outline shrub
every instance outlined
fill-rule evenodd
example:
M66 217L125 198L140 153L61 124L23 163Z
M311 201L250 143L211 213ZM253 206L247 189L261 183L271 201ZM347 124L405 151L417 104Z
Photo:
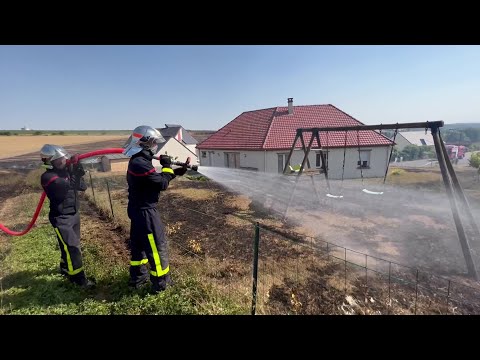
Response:
M404 171L406 170L400 169L394 169L391 171L391 175L396 175L394 176L400 175L406 172Z
M478 169L479 167L480 169L480 152L477 152L472 154L469 160L469 164L470 166Z

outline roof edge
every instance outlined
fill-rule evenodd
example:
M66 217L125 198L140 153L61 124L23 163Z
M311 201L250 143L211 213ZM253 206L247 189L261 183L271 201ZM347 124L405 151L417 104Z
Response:
M278 107L274 107L273 110L272 116L270 120L269 126L262 143L262 149L265 149L265 144L269 134L272 127L273 121L275 120L276 116L275 116L278 109Z

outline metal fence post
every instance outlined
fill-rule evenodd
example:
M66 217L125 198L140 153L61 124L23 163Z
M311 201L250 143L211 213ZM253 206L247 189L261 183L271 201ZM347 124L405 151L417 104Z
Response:
M111 197L109 185L109 183L107 179L105 180L106 182L107 190L109 199L110 207L111 207L112 217L114 220L114 213Z
M96 206L96 201L94 189L92 178L91 173L89 170L90 183L92 191L94 202Z
M253 266L253 279L252 298L252 302L251 315L255 315L256 311L257 288L258 265L258 257L259 241L260 237L259 232L259 224L260 223L256 222L255 227L254 249Z

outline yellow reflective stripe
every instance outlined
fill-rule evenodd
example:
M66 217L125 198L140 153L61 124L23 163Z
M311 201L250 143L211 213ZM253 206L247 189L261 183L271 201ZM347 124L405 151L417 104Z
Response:
M73 270L73 266L70 255L68 249L68 248L61 235L58 229L59 228L54 228L57 234L63 245L67 258L67 269L68 267L67 274L70 275L75 275L83 271L83 267L78 268L80 269Z
M148 263L148 259L143 259L139 261L130 261L130 265L133 266L138 266L143 265Z
M58 229L59 228L54 228L57 234L63 245L65 253L66 253L67 259L68 274L69 274L74 271L73 269L73 265L71 259L68 249L68 248L61 235Z
M173 169L164 167L162 169L162 173L169 173L174 174L174 173Z
M158 277L168 273L169 269L168 265L167 268L163 270L161 264L160 258L159 255L154 239L153 234L148 234L148 237L152 251L155 264L155 270L157 271L152 270L149 272L153 275Z
M163 271L159 274L158 275L156 271L150 271L150 275L151 274L154 276L159 277L164 275L168 273L169 271L169 266L167 266L167 268L163 270L161 270Z
M75 275L81 272L82 270L83 272L83 267L80 267L80 268L73 271L68 271L67 273L70 275Z

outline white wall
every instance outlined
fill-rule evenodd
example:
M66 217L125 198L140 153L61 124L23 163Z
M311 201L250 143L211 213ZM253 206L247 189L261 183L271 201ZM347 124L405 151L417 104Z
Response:
M191 158L191 164L194 165L198 164L198 160L195 154L190 151L184 146L175 139L171 137L166 143L160 150L156 155L157 156L165 154L175 157L177 157L177 161L185 162L188 156ZM152 160L152 164L156 167L160 166L159 160Z
M264 170L264 151L247 151L225 150L199 150L199 158L200 166L204 166L225 167L225 153L239 153L240 165L241 168L256 168L259 172ZM202 152L206 152L206 157L202 157Z
M399 151L401 151L408 145L412 145L409 141L404 138L399 132L395 140L396 145L396 149Z
M244 151L222 150L200 150L200 166L206 166L225 167L225 152L236 152L240 153L240 167L244 167L255 168L259 171L264 171L274 173L278 173L278 154L286 154L287 158L289 150L267 151ZM387 161L390 151L390 147L362 147L362 150L370 150L370 164L369 168L362 168L363 177L383 177L386 169ZM358 148L347 148L345 159L345 167L344 178L360 178L360 170L357 164L359 157ZM345 149L331 149L329 152L329 158L328 162L329 166L329 178L336 179L341 179L342 175L343 155ZM290 161L291 165L301 164L304 154L303 150L295 150ZM316 168L316 150L312 149L309 155L310 164L312 168ZM202 151L206 151L206 158L202 158Z
M184 144L192 153L197 154L196 148L196 144Z
M345 166L344 179L361 178L361 172L363 173L363 177L383 177L386 170L388 158L390 154L390 147L386 146L382 147L362 147L361 150L370 150L370 159L369 168L358 169L358 162L359 158L358 149L350 148L347 149L345 157ZM328 163L329 167L329 178L336 179L341 179L342 175L343 155L344 149L332 149L329 153L329 159Z

